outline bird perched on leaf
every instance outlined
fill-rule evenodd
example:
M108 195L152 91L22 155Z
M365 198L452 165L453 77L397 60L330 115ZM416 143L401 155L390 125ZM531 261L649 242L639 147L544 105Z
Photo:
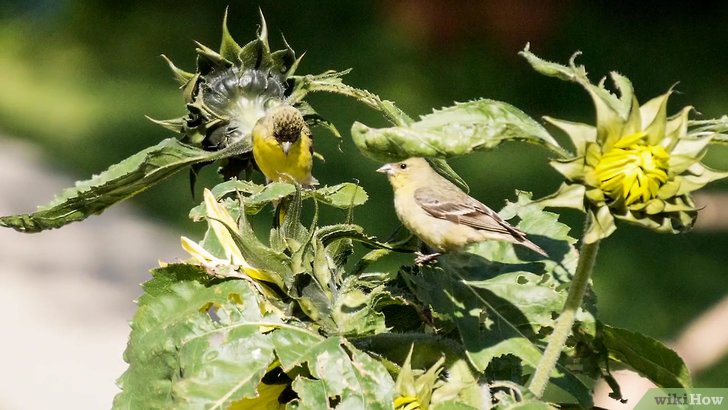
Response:
M317 185L318 181L312 176L313 142L310 131L300 111L289 105L284 104L270 109L265 116L257 121L252 131L253 153L256 164L266 178L267 182L278 181L298 183L306 187Z
M395 210L402 224L436 253L426 255L418 252L415 262L421 264L428 262L447 252L461 249L470 244L487 240L500 240L524 246L544 256L548 256L544 250L526 238L525 233L507 223L497 213L464 192L455 185L432 169L424 158L410 158L402 162L386 164L376 171L386 174L393 188Z

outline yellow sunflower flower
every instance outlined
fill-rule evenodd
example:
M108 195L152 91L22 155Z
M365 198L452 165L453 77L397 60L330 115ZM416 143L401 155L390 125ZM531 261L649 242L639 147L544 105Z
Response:
M268 368L267 372L263 377L256 390L257 396L250 398L246 398L232 402L226 410L282 410L286 408L286 403L296 397L291 388L292 379L281 369L279 360L275 360Z
M411 364L412 355L414 347L414 344L411 348L407 358L401 368L395 383L395 388L398 394L393 403L395 410L427 410L430 406L433 393L441 384L439 377L446 359L443 357L434 364L426 371L417 369L413 370Z
M667 116L667 104L672 90L640 106L634 94L631 82L619 73L610 73L620 95L609 92L604 86L604 80L595 85L590 82L583 66L575 65L573 56L568 67L545 61L535 56L527 48L521 53L538 72L582 85L591 96L596 109L596 126L544 117L546 121L560 129L569 137L575 149L574 155L552 161L552 166L565 177L566 181L557 192L539 201L545 206L570 207L587 212L587 231L584 238L585 243L592 243L608 236L616 229L615 218L658 231L675 233L689 230L694 224L698 211L690 193L713 181L728 176L728 172L715 171L700 163L714 137L719 137L718 132L703 132L699 129L691 130L688 118L693 107L685 107L673 116Z

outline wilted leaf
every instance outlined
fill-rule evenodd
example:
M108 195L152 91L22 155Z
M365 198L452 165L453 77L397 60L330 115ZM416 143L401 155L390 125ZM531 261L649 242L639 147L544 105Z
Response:
M220 151L214 152L208 151L185 144L171 137L110 167L105 171L89 180L77 182L75 187L64 191L50 203L29 214L0 217L0 226L10 227L19 231L31 233L60 227L69 223L82 220L93 214L99 214L112 205L137 194L179 171L197 163L212 161L236 155L250 150L249 141L245 139Z

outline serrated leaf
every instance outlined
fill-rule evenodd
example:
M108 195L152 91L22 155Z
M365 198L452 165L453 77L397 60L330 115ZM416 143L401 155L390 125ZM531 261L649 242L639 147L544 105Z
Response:
M343 183L337 185L320 188L307 194L315 197L321 203L338 208L347 209L353 206L358 206L363 204L368 200L368 196L365 190L357 184L349 183Z
M10 227L21 232L37 232L60 227L69 223L82 220L91 215L100 213L110 206L137 194L181 170L198 163L212 161L241 153L250 149L249 142L241 141L221 151L211 152L182 143L176 139L170 138L144 150L110 167L105 171L89 180L77 182L75 187L67 189L47 205L41 207L34 213L0 217L0 226Z
M411 248L392 245L379 241L375 238L364 233L362 226L351 224L337 224L324 226L317 229L317 235L325 246L328 246L335 241L349 239L358 242L375 249L385 249L392 250L411 251Z
M576 72L577 68L573 65L569 67L556 63L544 60L530 52L530 44L527 44L525 48L519 54L524 57L535 70L540 73L549 76L558 78L567 81L575 81L576 77L582 75L585 77L586 73L582 65L578 67L579 72ZM574 58L581 53L577 52L572 57L571 61L573 62Z
M372 288L368 289L360 282L358 277L349 276L344 279L336 298L332 315L341 334L361 335L382 333L389 329L385 321L385 315L381 312L385 307L406 304L403 300L392 294L383 284Z
M394 125L405 125L412 122L411 118L408 116L391 101L381 99L376 95L366 90L358 89L343 83L341 78L351 70L340 71L342 72L330 71L317 75L297 76L292 76L296 87L289 98L293 101L298 101L303 99L308 92L328 92L350 97L366 105L379 111Z
M492 149L507 141L522 141L542 145L562 155L563 150L543 126L512 105L498 101L481 99L444 108L434 112L409 125L375 129L356 122L352 127L351 131L354 143L364 155L383 162L395 162L411 157L423 157L446 158L464 155L475 151Z
M307 378L299 377L293 382L292 387L297 394L299 398L289 405L290 408L298 410L311 410L332 409L329 405L329 399L327 395L326 387L324 382L320 380L314 380Z
M542 207L563 207L577 209L585 212L584 201L584 197L586 189L585 185L562 183L557 191L545 197L536 200Z
M339 404L336 409L391 409L394 394L394 382L382 364L352 346L347 344L340 337L331 337L326 339L309 337L300 338L281 328L272 335L272 341L284 370L306 364L311 375L324 384L327 397L333 399L338 396Z
M114 409L159 408L199 408L224 409L231 401L255 395L256 387L274 357L269 337L261 331L261 325L278 323L281 318L269 312L264 316L258 303L258 295L245 280L213 281L200 267L176 264L152 271L153 279L144 284L145 293L138 301L139 308L131 323L132 331L125 355L129 368L118 381L122 391L114 400Z
M688 388L693 387L689 371L682 359L673 351L657 340L645 335L620 328L604 325L603 341L609 353L609 358L633 369L660 387L669 388Z

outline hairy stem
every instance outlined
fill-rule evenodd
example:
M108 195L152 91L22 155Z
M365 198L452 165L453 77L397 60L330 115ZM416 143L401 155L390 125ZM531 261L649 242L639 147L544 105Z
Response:
M562 312L558 318L553 332L528 387L531 392L538 398L542 396L570 333L575 320L576 314L582 303L592 272L599 246L599 241L583 244L576 271L570 286L568 295Z

